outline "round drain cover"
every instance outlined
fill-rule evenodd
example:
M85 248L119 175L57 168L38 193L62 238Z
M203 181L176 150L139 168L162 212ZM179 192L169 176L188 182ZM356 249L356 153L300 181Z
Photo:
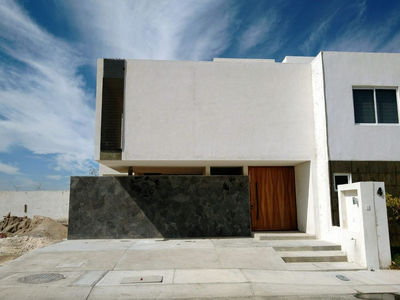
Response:
M48 283L60 280L66 278L61 274L54 273L51 273L47 274L38 274L26 276L18 279L18 282L28 284L37 284Z

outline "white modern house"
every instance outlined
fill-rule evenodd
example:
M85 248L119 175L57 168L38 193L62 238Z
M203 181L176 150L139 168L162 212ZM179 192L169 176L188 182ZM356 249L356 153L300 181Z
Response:
M95 158L100 164L100 176L109 177L125 176L135 178L179 175L209 178L227 176L246 177L248 188L247 202L250 207L250 230L297 230L316 235L321 238L333 239L335 228L346 227L352 221L345 217L344 205L339 206L338 186L364 181L385 182L381 187L393 195L400 195L400 131L398 106L400 79L400 54L374 53L322 52L315 57L286 57L282 62L266 59L215 59L211 61L167 61L98 59L97 80ZM343 199L353 193L344 191Z

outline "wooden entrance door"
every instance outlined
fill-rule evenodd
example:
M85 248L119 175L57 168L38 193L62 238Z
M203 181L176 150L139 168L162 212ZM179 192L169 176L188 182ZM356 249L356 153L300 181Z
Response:
M297 230L297 223L295 193L294 167L249 167L250 191L251 216L252 230Z

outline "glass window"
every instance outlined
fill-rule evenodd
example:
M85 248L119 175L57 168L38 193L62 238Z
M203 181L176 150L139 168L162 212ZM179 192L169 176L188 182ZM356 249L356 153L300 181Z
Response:
M334 174L334 190L337 191L338 191L338 185L351 183L350 178L350 174Z
M399 122L399 118L398 114L396 90L394 89L372 89L353 89L353 98L355 122L356 124L368 123L377 124L375 123L398 124Z
M359 89L353 91L354 110L355 114L355 123L376 123L375 118L374 99L373 90L364 90Z
M210 175L243 175L243 167L210 167Z
M378 123L398 123L398 111L397 106L396 91L394 90L377 89L376 92L377 111L378 119Z

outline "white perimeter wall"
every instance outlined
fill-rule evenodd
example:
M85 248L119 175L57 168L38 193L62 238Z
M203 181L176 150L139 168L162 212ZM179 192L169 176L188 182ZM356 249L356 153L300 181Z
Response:
M298 228L299 231L306 232L310 234L315 234L316 232L315 222L314 201L314 189L312 183L312 173L311 162L305 162L294 167L295 173L296 201L297 218Z
M325 239L342 245L342 250L346 252L350 262L354 262L361 266L371 269L378 270L381 268L388 269L391 263L389 235L384 184L383 182L360 182L356 183L339 186L339 197L340 227L331 226L329 235ZM380 187L384 194L381 197L377 192Z
M324 83L322 59L322 53L320 53L314 60L311 65L312 67L312 78L313 100L314 114L313 118L315 123L315 145L316 159L311 163L314 198L314 211L316 227L316 233L318 237L323 238L329 233L329 229L331 225L330 190L329 179L329 163L327 143L326 116L325 112L326 110L325 102Z
M293 160L308 161L314 159L314 137L311 68L310 64L298 64L227 62L193 62L127 60L126 73L124 115L124 127L123 160L171 160L181 161L212 160L216 161L233 160L277 160L288 161Z
M385 87L400 87L400 54L374 53L323 52L323 60L325 76L329 153L331 160L371 160L396 161L400 160L400 125L355 125L352 91L352 86Z
M69 191L29 191L25 192L21 191L0 191L0 218L7 215L10 211L12 216L18 216L20 217L27 216L32 219L34 215L39 215L49 217L53 219L68 219L69 207ZM24 205L27 205L27 213L24 212Z

